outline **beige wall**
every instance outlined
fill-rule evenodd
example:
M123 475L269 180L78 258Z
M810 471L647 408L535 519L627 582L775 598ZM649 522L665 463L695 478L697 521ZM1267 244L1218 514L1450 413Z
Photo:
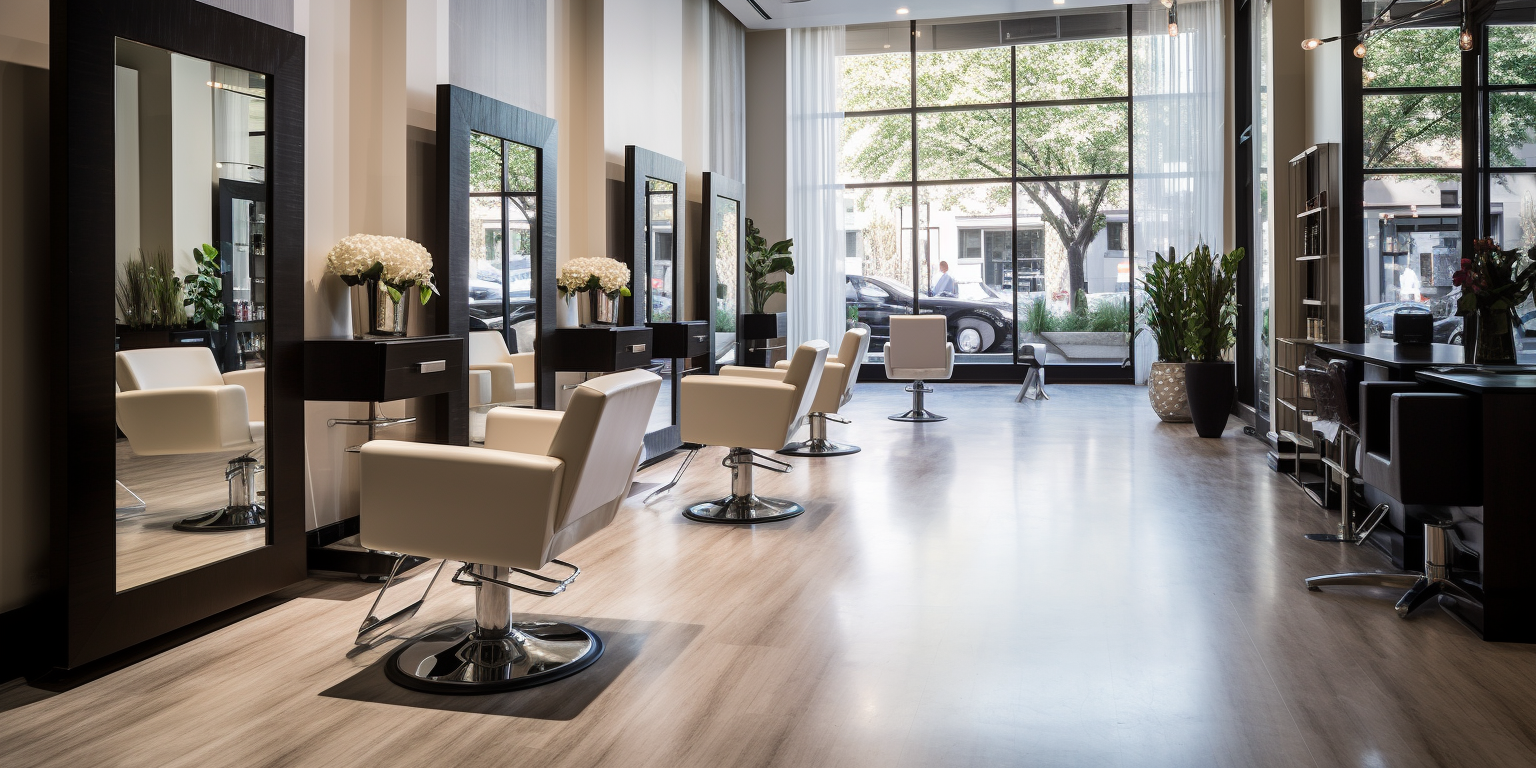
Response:
M1341 85L1341 55L1349 55L1347 51L1355 46L1352 40L1341 40L1323 46L1304 58L1305 97L1307 121L1306 146L1324 143L1338 142L1342 140ZM1323 38L1338 35L1341 9L1340 0L1304 0L1304 28L1301 38L1287 39L1276 36L1276 49L1290 45L1299 49L1299 40L1310 37Z

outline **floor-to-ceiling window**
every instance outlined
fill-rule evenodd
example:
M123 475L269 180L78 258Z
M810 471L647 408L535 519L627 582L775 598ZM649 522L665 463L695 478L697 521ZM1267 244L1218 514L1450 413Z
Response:
M850 316L871 326L876 360L892 314L945 314L959 364L1013 363L1022 344L1035 344L1049 364L1099 364L1120 372L1130 353L1134 235L1131 230L1129 10L1120 7L1059 15L1045 14L943 23L910 22L849 27L841 81L843 123L840 170L845 189L846 297Z
M1527 8L1496 15L1486 30L1486 47L1483 102L1486 106L1483 122L1486 140L1483 178L1485 198L1488 202L1484 231L1503 247L1528 250L1536 246L1536 9ZM1536 355L1536 303L1529 299L1515 310L1521 325L1516 340L1522 353Z

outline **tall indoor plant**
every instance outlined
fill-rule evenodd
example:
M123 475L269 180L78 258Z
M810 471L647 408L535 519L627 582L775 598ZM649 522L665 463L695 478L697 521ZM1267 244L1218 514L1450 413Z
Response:
M1245 256L1245 249L1239 248L1219 257L1213 254L1207 245L1202 244L1189 254L1183 268L1186 281L1187 303L1183 326L1186 366L1186 388L1192 420L1200 437L1219 438L1222 434L1235 394L1235 363L1222 357L1235 344L1237 312L1236 297L1236 279L1238 267Z
M1185 369L1187 354L1184 332L1184 326L1189 304L1185 265L1170 246L1166 257L1158 253L1149 270L1140 281L1145 297L1139 308L1137 334L1149 333L1157 346L1157 360L1152 364L1148 380L1149 399L1160 420L1179 423L1191 421L1186 385Z
M774 339L786 334L784 313L768 313L765 306L772 295L787 292L786 280L769 281L769 277L777 273L794 275L794 265L791 251L794 240L788 239L769 245L752 220L748 217L745 221L746 232L745 275L747 283L748 313L744 314L738 330L739 339L747 342ZM766 355L759 354L754 361L754 350L748 349L748 364L767 365Z
M1531 296L1536 284L1536 264L1516 250L1500 250L1492 239L1474 240L1472 256L1461 260L1461 268L1452 275L1452 283L1462 289L1458 303L1458 315L1476 317L1475 342L1473 352L1473 362L1482 365L1511 365L1516 363L1515 329L1519 324L1513 321L1515 308ZM1536 255L1536 249L1532 249L1531 255Z

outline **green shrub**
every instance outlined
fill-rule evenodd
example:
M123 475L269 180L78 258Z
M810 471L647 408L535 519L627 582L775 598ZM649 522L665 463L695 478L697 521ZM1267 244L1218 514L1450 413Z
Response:
M1089 312L1090 330L1097 332L1109 332L1120 331L1129 332L1130 324L1130 312L1128 300L1124 299L1115 299L1101 302L1099 306Z
M717 307L715 311L715 331L718 333L734 333L736 330L736 314L727 307Z

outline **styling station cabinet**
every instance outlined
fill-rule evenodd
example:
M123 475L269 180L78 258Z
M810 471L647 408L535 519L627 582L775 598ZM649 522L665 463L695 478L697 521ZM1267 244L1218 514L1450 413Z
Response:
M327 427L366 426L369 441L381 430L417 422L417 416L386 417L380 412L380 403L431 397L435 405L426 410L431 423L425 435L434 442L448 443L448 425L436 415L442 410L437 404L461 392L467 371L465 339L442 335L422 337L309 339L304 342L304 400L366 402L370 408L365 419L329 419ZM395 557L367 550L352 543L360 528L356 515L307 533L309 570L351 573L371 579L390 573ZM402 573L426 560L412 557L402 565Z

